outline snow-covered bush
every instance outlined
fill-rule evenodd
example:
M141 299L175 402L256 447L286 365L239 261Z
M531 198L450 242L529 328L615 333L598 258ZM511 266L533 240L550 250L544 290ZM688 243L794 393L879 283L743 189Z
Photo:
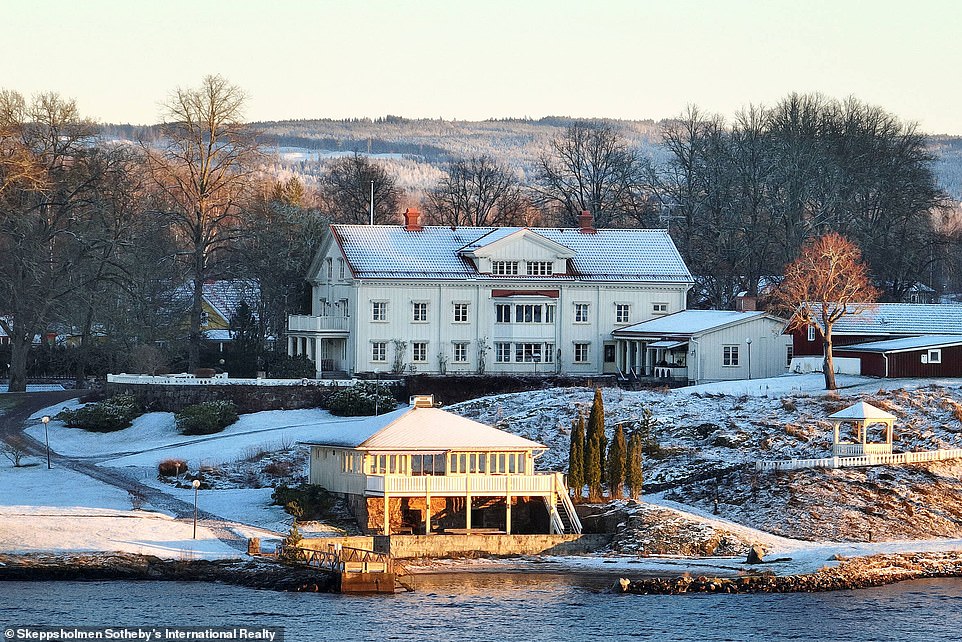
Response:
M238 417L235 405L229 401L208 401L186 407L176 415L176 424L178 431L185 435L209 434L219 432L231 424L237 421Z
M359 382L353 386L342 388L332 393L326 401L325 406L333 414L339 416L365 416L384 413L394 410L397 406L397 401L391 392L391 386L369 382Z
M133 395L124 394L115 396L100 402L87 405L73 410L67 409L60 412L55 418L64 422L66 426L78 428L93 432L113 432L129 427L134 419L144 413Z

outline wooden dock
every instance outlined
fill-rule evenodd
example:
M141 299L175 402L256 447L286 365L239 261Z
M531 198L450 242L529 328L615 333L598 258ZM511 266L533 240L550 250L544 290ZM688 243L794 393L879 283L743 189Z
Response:
M391 593L414 590L400 579L407 574L403 566L389 555L369 550L354 548L331 544L327 550L317 550L302 548L278 548L277 554L279 559L338 574L340 581L340 593Z

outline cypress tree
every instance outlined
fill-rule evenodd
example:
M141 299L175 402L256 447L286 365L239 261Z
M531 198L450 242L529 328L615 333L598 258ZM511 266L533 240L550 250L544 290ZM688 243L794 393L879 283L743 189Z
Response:
M605 433L604 407L600 388L596 388L593 403L589 414L586 432L586 444L592 440L597 442L593 458L588 457L588 448L585 449L585 457L584 474L588 481L589 469L598 469L599 485L598 491L600 496L600 484L604 483L605 479L607 439Z
M588 496L590 501L597 501L601 496L601 472L602 468L599 464L599 458L600 444L596 438L588 437L585 442L584 455L585 466L583 471L586 485L588 485Z
M619 423L616 428L613 438L608 450L608 462L607 473L610 495L613 498L619 498L623 497L623 485L625 480L626 464L627 457L625 437L622 425Z
M627 459L625 471L625 482L628 491L629 497L636 499L640 499L642 494L643 476L642 460L643 450L643 438L641 433L636 431L631 434L628 440L627 451Z
M578 417L572 421L572 427L571 440L569 452L569 462L567 483L569 487L573 492L575 499L581 499L585 482L584 467L585 428L583 415L579 413Z

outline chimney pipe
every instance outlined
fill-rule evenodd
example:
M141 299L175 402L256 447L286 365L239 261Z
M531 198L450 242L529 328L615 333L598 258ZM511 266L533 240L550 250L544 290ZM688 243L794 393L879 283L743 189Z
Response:
M421 214L417 208L407 208L404 213L405 230L410 231L421 231L423 228L420 222L420 218Z
M597 231L594 226L593 220L593 216L589 210L583 210L578 218L579 221L580 233L585 234L595 234Z

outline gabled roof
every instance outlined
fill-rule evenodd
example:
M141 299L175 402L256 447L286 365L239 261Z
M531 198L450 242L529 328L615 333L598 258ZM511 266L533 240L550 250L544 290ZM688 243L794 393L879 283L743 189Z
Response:
M685 310L668 315L615 330L612 334L616 336L640 334L663 335L683 335L690 336L702 334L724 327L764 317L774 318L761 311L744 312L721 310Z
M383 415L319 424L312 438L304 443L315 445L354 448L381 451L421 451L476 450L480 451L546 449L544 445L514 435L481 423L435 408L410 408L406 407Z
M853 344L844 346L834 346L834 352L869 352L880 353L899 352L931 348L937 348L958 345L962 345L962 335L925 335L921 336Z
M451 279L480 278L505 279L479 273L472 262L461 254L482 243L494 242L524 229L520 227L457 227L427 226L418 231L410 231L401 226L332 225L331 230L356 278ZM641 280L691 284L692 278L679 253L665 230L598 229L596 234L583 234L577 229L529 228L531 232L573 251L572 265L576 274L547 277L511 276L510 280L529 280L539 282L550 280L628 281Z
M882 420L889 421L897 419L894 415L865 402L861 401L849 407L835 413L829 415L828 419L843 420L847 421L856 420Z
M572 249L552 240L537 232L528 228L498 228L493 231L481 237L458 252L460 255L476 257L488 254L502 245L506 245L524 239L544 247L565 259L573 258L577 255Z
M889 335L941 335L962 334L962 304L917 304L895 303L874 303L857 314L843 316L833 326L833 334L882 336ZM811 304L820 330L820 304Z

